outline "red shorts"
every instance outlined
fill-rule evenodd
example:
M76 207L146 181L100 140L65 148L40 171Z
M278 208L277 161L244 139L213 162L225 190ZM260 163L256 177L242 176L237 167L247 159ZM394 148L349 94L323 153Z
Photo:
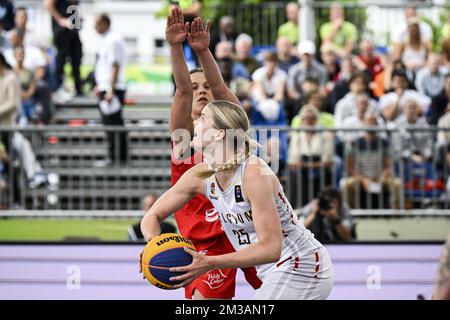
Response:
M212 270L200 276L196 279L189 285L185 289L185 295L186 299L192 299L195 290L198 290L201 295L206 298L225 299L230 299L234 297L235 293L235 289L236 269L215 269L217 270Z

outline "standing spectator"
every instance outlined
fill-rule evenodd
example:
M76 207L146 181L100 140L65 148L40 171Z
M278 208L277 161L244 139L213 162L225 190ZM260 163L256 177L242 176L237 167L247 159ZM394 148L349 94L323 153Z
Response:
M379 107L380 111L384 118L388 122L395 121L402 112L404 104L408 99L413 99L417 102L420 107L421 116L427 114L428 108L430 105L431 99L421 94L417 91L408 89L409 83L407 77L405 73L401 71L397 71L393 73L392 82L392 91L386 94L381 97L379 103Z
M356 57L354 61L356 61L358 69L361 71L367 70L370 76L372 82L376 76L382 72L384 68L381 60L379 56L375 54L375 47L373 41L367 38L363 38L360 43L360 51L359 56Z
M15 29L10 32L10 36L12 47L11 49L5 51L5 56L9 64L15 68L17 65L14 49L19 48L23 49L24 56L23 67L33 72L36 83L36 89L33 97L36 102L36 116L39 121L45 124L49 124L54 113L53 106L51 99L51 92L50 87L46 81L45 76L47 64L47 60L39 48L32 46L24 46L24 31L19 29Z
M394 196L393 201L395 209L399 207L399 199L400 183L396 179L392 181L391 162L389 154L389 142L381 138L376 131L371 131L367 130L364 136L353 141L346 149L346 157L348 177L344 178L342 182L346 203L352 208L369 208L370 202L372 202L372 208L377 208L381 197L381 201L384 207L390 207L389 200L389 196L391 192ZM378 124L377 115L368 112L365 117L365 128L378 129ZM369 197L374 194L377 198ZM390 187L392 182L394 190Z
M323 89L327 81L327 72L324 66L313 59L316 52L316 48L315 43L309 40L305 40L300 43L298 49L301 61L290 69L288 76L288 94L291 99L298 101L305 95L302 88L302 82L308 78L316 80L321 88Z
M415 82L415 86L418 92L431 98L438 95L442 91L444 87L446 71L445 67L442 66L441 62L441 58L439 54L431 53L428 58L427 65L423 68L418 71L416 77Z
M444 115L446 111L447 106L450 101L450 71L445 77L444 88L438 95L432 98L430 109L428 116L428 123L436 125L438 122L440 117Z
M23 32L24 36L24 45L29 46L36 47L42 50L44 54L46 54L45 50L47 49L45 46L44 41L41 34L34 29L28 27L28 17L27 8L23 7L18 7L15 12L15 29L19 30L19 31Z
M334 114L337 128L341 128L347 118L352 116L356 114L357 110L356 104L356 100L357 96L364 93L368 94L368 86L367 81L365 77L362 73L358 73L350 78L349 83L350 88L350 92L345 95L336 105ZM369 111L376 112L376 102L372 100L369 100Z
M291 173L291 192L290 199L292 200L294 208L297 206L303 206L316 196L323 187L331 183L331 168L334 158L334 140L333 136L330 132L318 131L296 131L291 133L291 139L288 152L288 162ZM318 123L319 112L315 106L306 105L302 107L299 115L301 120L301 128L319 128ZM296 190L297 178L301 180L301 190ZM299 194L301 197L300 201L296 200Z
M413 6L409 6L405 8L404 13L405 19L398 24L395 28L392 36L392 40L394 47L399 45L408 41L409 27L408 23L410 19L413 21L418 19L417 14L416 8ZM421 40L425 43L427 48L431 51L432 47L433 33L430 25L423 21L418 20L419 29L420 29Z
M426 42L422 39L421 31L419 25L420 21L416 18L410 18L408 21L408 31L406 40L402 42L394 43L394 59L401 59L405 65L407 70L408 70L414 74L421 68L426 64L427 56L430 50Z
M114 33L110 30L111 24L110 17L106 14L101 14L96 17L95 29L100 36L98 58L95 67L95 73L99 103L103 124L109 126L113 126L124 127L124 122L122 112L126 90L125 75L126 53L125 42L119 34ZM126 132L107 132L107 136L109 145L109 158L104 162L97 163L98 166L106 166L112 163L117 164L126 164L127 158L127 136Z
M222 16L219 21L219 28L217 32L212 36L210 44L210 52L216 52L216 47L219 42L225 41L230 42L233 49L237 34L235 28L235 21L233 17L229 16Z
M345 21L345 16L343 8L339 5L333 4L330 8L330 21L324 24L320 28L320 36L322 41L321 45L332 45L336 53L341 57L351 54L357 41L358 33L356 26L350 22Z
M260 63L253 57L252 58L251 52L253 43L253 39L248 35L243 33L239 35L236 39L235 44L235 50L236 52L235 57L235 61L242 63L247 69L250 75L252 75L254 71L260 67Z
M342 241L350 241L356 238L356 224L350 210L345 205L342 200L342 196L339 190L328 187L320 192L317 198L312 200L308 205L299 210L300 215L304 220L305 227L309 229L319 241L325 242Z
M284 37L288 38L290 43L294 46L297 46L299 39L300 30L299 29L299 7L297 2L291 2L286 5L286 16L288 21L282 24L278 29L278 37Z
M14 6L13 1L7 0L0 0L0 32L3 30L8 31L14 28Z
M288 73L291 67L296 64L300 61L296 56L292 54L293 48L292 44L290 43L288 38L286 37L279 37L276 42L276 53L278 61L278 67L285 72Z
M79 6L79 0L45 0L45 5L52 18L53 41L57 50L56 61L56 76L57 84L61 89L58 94L64 93L63 83L64 79L64 68L67 58L70 58L73 80L74 80L76 95L82 95L82 84L80 74L80 69L82 58L82 44L79 37L79 25L81 17L73 15L79 15L79 9L72 10L71 6Z

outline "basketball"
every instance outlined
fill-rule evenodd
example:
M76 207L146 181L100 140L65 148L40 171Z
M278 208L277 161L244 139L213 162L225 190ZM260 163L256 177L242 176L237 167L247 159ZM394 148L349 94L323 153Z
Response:
M184 273L169 272L170 267L177 267L189 265L192 261L192 256L184 251L184 246L194 250L196 249L190 240L178 234L172 233L167 233L156 237L148 242L143 251L142 258L142 269L145 277L150 283L159 288L168 290L172 290L174 285L179 284L180 282L168 280L172 277L178 276Z

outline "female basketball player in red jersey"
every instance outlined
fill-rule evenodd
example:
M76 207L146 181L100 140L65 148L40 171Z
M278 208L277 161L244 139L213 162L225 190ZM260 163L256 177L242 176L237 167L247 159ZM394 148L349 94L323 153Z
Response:
M240 106L226 101L211 101L203 110L200 118L194 122L194 137L191 143L193 147L204 155L204 162L188 170L171 189L161 196L145 215L141 223L141 229L144 236L148 239L159 234L161 222L197 194L203 195L209 198L219 215L224 230L237 252L211 256L205 256L185 248L193 257L193 262L188 266L171 268L171 272L181 272L186 274L172 278L173 281L183 281L177 287L189 285L199 275L216 268L230 268L256 266L262 285L256 292L255 299L326 299L331 292L333 280L332 264L328 252L300 222L284 194L281 184L274 173L263 160L252 154L258 144L247 135L250 125L245 112Z
M200 17L190 25L184 23L183 14L179 8L175 7L171 11L167 21L166 38L170 45L173 72L176 88L170 113L169 128L172 135L172 186L176 183L185 172L202 161L202 154L194 153L189 144L193 133L193 121L199 118L204 107L211 101L215 99L224 99L239 103L239 101L224 83L218 67L209 49L209 20L204 30ZM210 201L202 195L196 195L184 206L176 211L175 217L180 233L191 240L199 252L208 255L218 255L235 251L221 227L221 223ZM234 298L236 269L224 268L219 268L209 271L195 279L190 285L185 288L185 297L189 299L229 299ZM183 53L183 42L187 39L191 47L197 54L204 70L197 69L189 73ZM248 282L256 289L261 285L261 281L256 277L256 270L252 268L242 269Z

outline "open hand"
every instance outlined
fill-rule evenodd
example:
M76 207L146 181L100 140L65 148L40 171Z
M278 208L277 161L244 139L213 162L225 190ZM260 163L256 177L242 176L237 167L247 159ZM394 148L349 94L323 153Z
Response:
M177 267L169 268L170 272L185 272L185 274L175 277L173 277L169 280L174 281L183 281L179 284L174 286L174 289L184 287L188 285L198 277L212 269L209 262L209 257L205 255L198 253L190 248L184 247L185 252L189 253L193 257L193 261L190 265L182 267Z
M190 32L188 35L188 42L191 48L197 52L200 52L208 49L210 41L210 30L211 22L208 20L204 29L201 17L197 17L191 24Z
M167 19L166 32L166 39L170 45L182 44L186 39L189 29L189 23L184 24L184 17L182 11L177 7L173 7L171 10L169 15Z

